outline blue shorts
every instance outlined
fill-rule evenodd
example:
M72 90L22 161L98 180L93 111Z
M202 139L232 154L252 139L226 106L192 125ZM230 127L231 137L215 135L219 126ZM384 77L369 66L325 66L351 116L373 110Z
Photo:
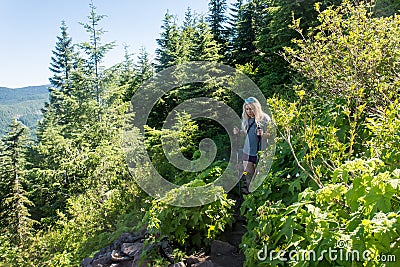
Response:
M255 164L257 161L257 156L254 156L248 155L244 153L243 152L242 159L243 161L247 161L251 162Z

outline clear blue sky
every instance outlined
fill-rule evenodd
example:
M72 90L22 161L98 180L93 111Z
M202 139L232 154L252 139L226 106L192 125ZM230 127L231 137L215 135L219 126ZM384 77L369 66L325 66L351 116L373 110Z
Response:
M88 36L79 22L86 22L90 11L89 6L90 0L0 0L0 33L1 37L0 48L0 87L6 87L15 88L27 86L48 84L48 78L52 75L48 69L53 50L56 42L56 37L60 35L60 21L65 20L74 43L77 43L88 40ZM127 44L131 53L137 54L140 47L144 46L149 53L154 57L154 51L156 47L156 41L161 31L162 21L167 10L178 16L178 23L182 22L187 7L201 14L207 14L209 0L146 0L142 1L126 0L93 0L97 13L108 16L103 19L101 26L107 31L102 39L104 43L116 41L117 47L107 54L104 65L108 67L123 60L123 43Z

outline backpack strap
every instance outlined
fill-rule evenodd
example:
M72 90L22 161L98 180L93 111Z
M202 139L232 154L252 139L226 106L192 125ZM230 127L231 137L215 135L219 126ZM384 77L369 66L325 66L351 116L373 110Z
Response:
M255 121L255 119L249 126L247 129L247 135L249 132L250 128L254 125Z

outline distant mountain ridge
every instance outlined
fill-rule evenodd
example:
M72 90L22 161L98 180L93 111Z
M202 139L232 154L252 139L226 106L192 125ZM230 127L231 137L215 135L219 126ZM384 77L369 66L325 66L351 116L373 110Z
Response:
M0 135L3 135L7 129L13 118L16 118L32 130L35 130L38 120L42 117L41 110L44 106L44 103L48 101L49 93L48 89L49 85L42 85L40 86L31 86L19 88L15 88L0 87Z

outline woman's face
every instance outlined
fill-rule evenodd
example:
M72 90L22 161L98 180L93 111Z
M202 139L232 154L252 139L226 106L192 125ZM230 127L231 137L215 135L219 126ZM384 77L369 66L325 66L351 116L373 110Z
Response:
M248 104L246 104L245 107L245 111L248 117L253 118L254 118L255 114L254 116L254 112L252 106Z

